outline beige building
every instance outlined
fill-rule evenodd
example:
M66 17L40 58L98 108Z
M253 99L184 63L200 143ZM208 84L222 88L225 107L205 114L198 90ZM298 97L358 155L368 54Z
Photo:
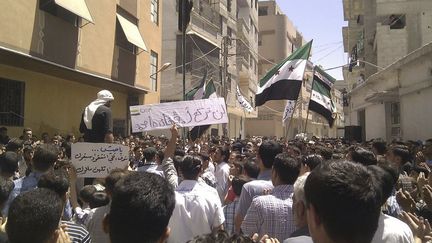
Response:
M432 77L431 73L432 39L432 1L413 1L405 0L401 1L381 0L344 0L344 16L349 25L343 29L345 51L349 53L352 60L358 59L359 65L352 68L352 73L348 68L344 68L344 77L348 81L349 97L349 102L347 122L351 125L361 126L363 139L381 138L390 141L394 139L427 139L432 137L432 128L429 124L432 112L429 100L432 96Z
M8 127L10 136L20 136L24 127L31 127L37 137L43 132L64 134L72 132L78 135L78 129L83 108L96 98L96 93L102 89L110 89L116 98L112 105L115 135L124 135L129 133L128 105L159 103L159 75L153 75L161 65L160 57L162 53L161 43L162 31L161 25L162 7L158 0L141 1L137 0L64 0L60 1L44 0L17 0L15 1L0 1L2 12L0 16L0 126Z
M303 132L306 126L306 118L308 118L307 133L320 137L325 136L336 137L336 129L329 129L325 123L323 118L312 112L307 117L307 110L311 92L313 64L309 62L305 75L304 81L298 102L290 124L283 124L282 119L286 101L269 101L258 108L258 117L254 119L248 119L246 126L246 134L253 136L272 136L293 138L297 134ZM272 67L281 61L303 45L305 41L303 37L286 15L282 12L277 4L274 0L267 1L258 1L259 23L259 51L258 74L259 78L263 77Z
M236 97L236 87L238 83L241 90L246 99L251 100L256 91L256 63L257 43L257 0L231 0L211 1L193 0L194 7L191 13L191 20L186 32L186 93L201 82L203 76L207 71L207 80L213 79L218 95L226 98L229 119L229 123L225 125L213 125L207 133L214 135L225 135L232 138L244 136L244 125L246 117L257 116L256 112L247 113L238 103ZM162 63L169 62L175 64L175 68L170 68L162 73L161 102L179 101L183 99L181 39L181 33L177 28L178 16L176 1L163 1L164 11L163 24L164 24L163 41L164 54L162 58ZM155 133L162 133L165 131L158 131ZM255 52L255 60L253 55Z

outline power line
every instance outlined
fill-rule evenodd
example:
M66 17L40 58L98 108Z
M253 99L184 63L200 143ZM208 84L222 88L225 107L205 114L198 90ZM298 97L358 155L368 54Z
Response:
M328 53L324 56L313 62L317 62L316 63L323 59L332 54L336 51L343 47L343 45L341 45L339 46Z

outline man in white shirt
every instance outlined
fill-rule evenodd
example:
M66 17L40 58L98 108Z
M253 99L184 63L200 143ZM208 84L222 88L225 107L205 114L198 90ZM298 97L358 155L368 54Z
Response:
M215 170L216 183L216 188L219 195L220 200L223 201L228 191L228 182L230 166L225 162L229 159L230 153L229 148L224 146L221 146L216 149L214 156L214 162L217 164Z
M204 183L197 182L201 170L202 162L198 156L185 156L179 167L184 179L178 186L175 193L176 199L176 205L169 223L169 226L171 230L168 242L186 242L193 239L196 236L210 233L215 230L223 229L223 224L225 219L220 200L217 191L213 188Z

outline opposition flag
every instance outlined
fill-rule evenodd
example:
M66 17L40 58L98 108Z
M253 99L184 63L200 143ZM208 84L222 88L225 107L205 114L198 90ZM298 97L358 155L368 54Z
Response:
M186 100L192 100L201 99L204 97L206 85L205 86L207 75L207 70L206 70L201 81L199 85L188 92L186 94Z
M282 124L285 125L286 121L291 118L294 112L296 103L298 101L294 100L287 100L286 106L285 107L283 116L282 120Z
M310 41L274 67L260 80L258 90L256 94L256 106L260 106L269 100L297 100L301 87L304 73L309 56L312 44L312 41Z
M206 132L209 127L210 129L210 125L203 125L201 126L196 126L192 128L189 132L189 138L193 141L200 137ZM205 84L204 93L202 99L213 98L217 98L216 89L214 85L213 80L210 80L207 84L206 86Z
M251 105L244 97L241 93L239 86L237 84L236 89L236 96L237 100L242 107L246 112L251 112L253 111L253 107Z
M335 110L335 108L331 98L331 89L335 81L335 79L318 67L315 67L312 87L312 91L311 98L309 104L309 110L313 111L323 116L328 122L330 127L332 127L334 122L333 114Z

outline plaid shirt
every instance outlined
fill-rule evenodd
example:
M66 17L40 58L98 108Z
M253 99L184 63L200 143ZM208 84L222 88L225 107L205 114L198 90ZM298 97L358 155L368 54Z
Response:
M272 238L276 238L280 241L287 239L290 235L296 229L294 221L292 208L293 204L292 196L293 196L293 185L279 185L274 188L271 195L260 196L253 199L252 203L246 215L241 227L245 235L251 235L257 232L261 238L265 234Z
M224 207L223 209L225 217L224 228L228 234L230 234L234 233L234 227L236 208L239 201L239 200L237 197L234 201Z

